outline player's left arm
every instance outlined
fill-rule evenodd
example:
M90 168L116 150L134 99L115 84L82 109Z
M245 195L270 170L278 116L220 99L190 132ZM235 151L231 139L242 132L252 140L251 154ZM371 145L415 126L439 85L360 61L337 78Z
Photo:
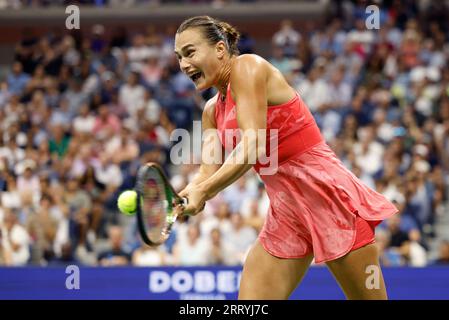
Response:
M265 132L260 135L258 129L266 129L267 105L267 85L268 69L262 58L252 55L244 55L236 59L232 68L230 82L236 105L236 116L239 127L241 130L241 140L225 161L223 165L211 176L197 186L197 190L188 195L189 203L184 212L190 214L196 214L203 208L206 201L212 198L218 193L237 180L249 170L260 156L265 154L266 136Z

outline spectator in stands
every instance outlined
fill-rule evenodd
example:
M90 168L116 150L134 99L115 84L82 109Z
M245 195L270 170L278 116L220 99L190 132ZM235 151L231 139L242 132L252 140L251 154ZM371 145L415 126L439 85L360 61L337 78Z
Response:
M427 265L427 253L424 247L420 243L421 239L421 235L419 230L415 229L410 231L408 235L410 241L406 241L401 247L400 250L404 258L406 264L413 267L423 267Z
M90 112L88 104L84 104L80 107L79 114L73 118L73 128L74 134L91 134L93 131L95 123L95 118L91 112Z
M290 59L284 55L283 48L279 46L273 46L272 52L272 56L270 60L270 63L274 66L285 76L289 76L289 75L292 71L293 67L292 63Z
M370 126L366 126L368 127L363 127L358 130L358 137L360 141L355 144L353 148L356 160L356 164L361 168L363 173L366 173L370 175L373 175L380 170L382 163L382 159L384 152L384 146L376 141L374 127Z
M282 47L285 55L291 57L297 53L297 49L298 45L301 40L301 35L293 28L293 24L291 20L286 19L282 21L280 26L280 30L276 32L273 36L272 40L273 44L277 46Z
M409 241L409 238L407 233L400 229L401 216L398 214L393 217L389 218L386 223L387 223L387 229L389 233L390 239L388 246L390 247L399 248L407 241Z
M66 181L66 188L63 194L63 199L70 209L69 215L70 235L72 242L78 246L86 246L86 237L89 227L89 222L92 206L92 202L87 192L79 188L79 178L73 177L68 177Z
M119 133L121 127L121 123L119 118L115 115L110 112L107 105L101 105L98 110L98 113L95 119L94 125L92 129L94 134L97 139L106 139L109 135Z
M98 254L98 261L99 265L104 266L121 266L128 265L131 261L131 255L123 250L123 234L121 226L111 226L108 233L110 246L110 249L102 252Z
M207 265L237 265L241 262L238 260L233 248L228 242L224 240L221 232L219 228L213 228L210 234L210 238L207 256Z
M51 136L49 140L49 149L50 153L55 154L59 157L62 158L65 156L68 150L71 139L71 137L67 135L66 134L62 125L58 124L55 124L51 129Z
M200 231L200 227L196 224L189 224L187 231L187 239L182 242L182 238L178 238L175 245L173 249L173 260L176 265L190 266L201 265L206 265L208 257L208 245L207 240L201 237Z
M318 111L325 104L329 102L329 87L323 76L324 71L323 67L326 62L321 58L316 60L314 65L308 74L306 79L305 79L299 83L296 89L301 95L304 100L307 104L311 112L314 113Z
M20 193L31 193L34 197L38 199L40 196L41 192L40 181L36 174L33 171L34 167L34 163L30 163L28 164L27 164L22 175L18 176L17 181L17 187Z
M22 225L18 223L17 215L10 209L6 208L4 211L3 221L0 226L1 238L1 242L3 257L4 264L8 266L23 266L27 264L30 257L30 252L29 248L30 242L30 238L28 233Z
M67 242L62 245L61 250L61 255L52 259L48 262L48 266L54 267L58 267L60 266L64 267L70 265L74 265L81 266L84 264L80 260L76 258L74 254L74 250L70 242Z
M6 189L1 192L1 203L3 208L19 208L21 205L21 200L20 193L17 187L16 180L12 175L6 175L5 180L5 185Z
M122 127L120 134L117 134L107 141L106 140L105 151L104 149L105 154L111 158L112 162L119 165L123 165L124 163L128 163L135 159L139 153L139 147L128 128Z
M78 114L79 110L83 104L89 103L89 96L84 92L82 90L83 81L79 78L72 78L67 81L69 88L63 93L61 98L67 101L69 104L68 108L72 114Z
M404 265L403 258L398 249L396 248L389 247L390 239L390 235L387 231L380 229L382 230L377 230L375 236L376 244L379 250L379 258L381 265L386 266L400 266Z
M255 197L257 190L253 189L248 182L248 175L244 175L239 179L237 183L230 186L225 190L223 196L224 200L228 203L231 213L235 213L240 211L245 199Z
M228 203L223 201L218 201L217 208L213 209L214 211L210 214L204 217L200 217L201 221L201 229L202 233L206 234L210 234L214 228L218 228L221 234L225 236L228 234L232 227L229 219L231 215L230 209Z
M256 239L257 235L255 230L249 226L245 225L243 218L240 213L233 213L231 216L231 220L232 226L228 233L226 233L225 238L228 243L233 247L235 257L242 265L244 261L251 245Z
M11 99L12 92L10 90L8 86L8 82L4 81L1 81L0 84L0 106L6 105L6 102Z
M161 113L163 112L162 109L161 105L159 103L154 97L152 90L146 90L145 92L143 104L142 108L139 110L138 115L138 119L144 119L154 124L157 124L160 120L163 115Z
M162 67L158 58L156 55L151 55L153 56L148 56L144 61L144 65L141 71L142 78L149 87L157 87L158 84L160 80L162 72Z
M30 80L30 76L24 72L23 73L23 68L22 64L18 61L15 61L12 66L12 72L8 75L7 79L8 89L12 94L20 95L23 92L27 85Z
M165 265L169 262L169 258L164 250L162 246L152 247L142 243L142 245L133 252L132 257L132 265L142 267L161 266Z
M132 70L141 70L142 67L145 60L152 56L158 56L158 52L157 48L148 46L145 42L145 36L142 34L138 34L133 37L133 42L131 47L127 51L127 55L131 64Z
M34 214L27 217L26 226L28 233L33 241L32 262L41 265L53 257L53 250L52 246L56 233L59 220L58 220L60 213L53 210L53 199L48 195L44 194L39 201L39 205Z
M93 165L95 174L95 178L106 187L110 194L115 190L122 184L123 180L123 176L119 167L116 162L113 161L112 156L106 153L102 153L98 162Z
M140 75L136 72L132 72L128 77L127 83L120 88L119 97L119 101L126 109L126 110L131 117L132 118L137 120L137 115L139 110L143 107L145 92L145 90L143 86L139 84Z
M449 241L445 240L440 243L438 258L434 261L435 266L436 265L449 265Z

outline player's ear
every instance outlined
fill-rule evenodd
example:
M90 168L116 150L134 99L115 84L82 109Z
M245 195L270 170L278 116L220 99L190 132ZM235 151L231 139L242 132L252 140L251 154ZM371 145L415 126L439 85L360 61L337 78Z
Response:
M226 45L225 45L224 41L220 40L220 41L216 43L215 47L217 56L218 59L222 59L225 55L227 51Z

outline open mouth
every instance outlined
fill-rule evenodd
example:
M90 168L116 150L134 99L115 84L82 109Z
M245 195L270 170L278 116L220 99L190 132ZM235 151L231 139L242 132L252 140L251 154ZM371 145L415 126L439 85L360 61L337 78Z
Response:
M199 71L199 72L194 73L189 76L193 82L195 82L201 77L202 73L202 72Z

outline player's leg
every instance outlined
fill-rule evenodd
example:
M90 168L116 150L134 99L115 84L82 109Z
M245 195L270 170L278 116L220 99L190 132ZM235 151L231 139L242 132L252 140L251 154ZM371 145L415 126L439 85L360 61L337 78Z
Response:
M313 254L304 258L294 259L282 259L273 256L266 251L257 240L249 253L244 265L240 284L239 297L240 300L272 300L287 299L304 276L313 258Z
M338 259L326 263L328 267L336 279L348 299L354 299L358 300L365 299L373 299L382 300L387 299L387 295L384 281L378 258L378 250L376 244L370 244L350 252L346 255Z

